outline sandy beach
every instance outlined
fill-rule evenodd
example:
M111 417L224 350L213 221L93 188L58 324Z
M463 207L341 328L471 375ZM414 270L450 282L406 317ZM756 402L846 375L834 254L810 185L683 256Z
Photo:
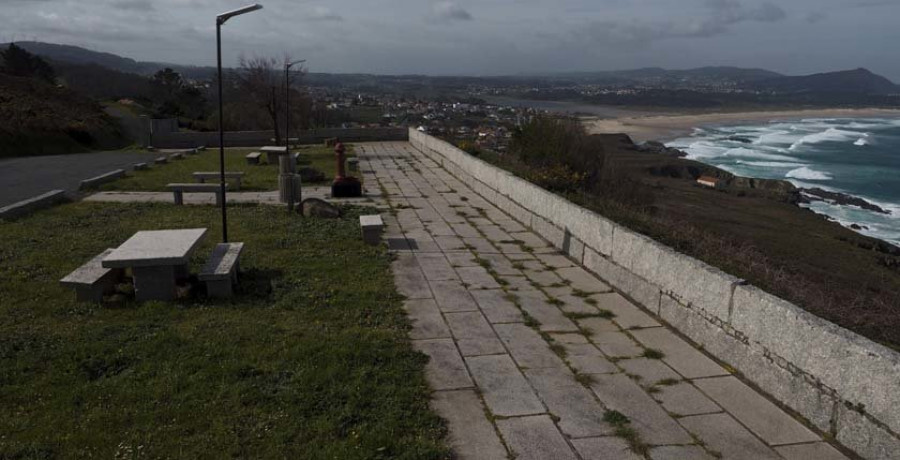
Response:
M651 140L665 141L689 135L695 127L714 125L724 125L757 122L811 118L846 118L869 117L900 117L900 110L892 109L816 109L812 110L797 110L696 114L629 117L610 119L586 119L585 123L589 133L601 134L608 133L628 133L636 143Z

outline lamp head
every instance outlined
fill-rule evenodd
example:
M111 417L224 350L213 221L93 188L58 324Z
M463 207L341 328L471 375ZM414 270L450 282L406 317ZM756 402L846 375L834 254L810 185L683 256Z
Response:
M217 24L222 25L231 18L237 16L259 10L263 8L263 6L259 4L253 4L229 12L223 13L217 16Z

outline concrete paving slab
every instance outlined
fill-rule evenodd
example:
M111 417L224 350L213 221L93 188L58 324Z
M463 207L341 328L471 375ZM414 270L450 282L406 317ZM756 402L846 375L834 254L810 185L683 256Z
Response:
M680 424L703 441L708 449L720 453L723 458L738 460L774 460L780 458L776 453L760 441L726 413L717 414L692 416L679 419Z
M490 273L484 268L480 266L474 267L465 267L457 268L456 271L463 283L467 285L470 290L485 289L498 289L501 287Z
M446 313L451 312L476 311L478 308L474 300L466 289L462 285L460 281L435 281L427 283L431 286L437 304L441 311Z
M668 412L684 416L713 413L723 411L720 407L689 383L685 382L674 385L664 386L658 386L659 392L653 395L662 405Z
M449 432L447 440L449 446L453 451L455 458L462 460L492 460L506 458L507 453L501 442L499 437L490 421L485 417L484 406L474 390L457 390L436 392L433 397L432 406L437 413L448 422Z
M643 358L633 358L618 361L616 364L624 370L628 374L640 377L638 381L641 386L647 387L652 386L661 380L668 379L680 380L681 376L659 360Z
M683 376L690 379L702 377L729 375L727 371L684 340L664 328L653 328L651 329L635 330L631 332L634 337L646 347L656 349L665 353L663 361Z
M522 271L525 276L534 283L542 287L551 287L564 285L562 279L555 272L548 270L540 270L526 269Z
M427 280L432 281L441 281L454 280L458 279L458 275L446 258L443 253L417 253L416 257L423 272Z
M621 371L611 362L592 344L566 344L564 347L567 353L566 360L577 372L585 374L600 374L617 373Z
M491 290L479 290L471 291L470 293L489 322L494 323L508 323L523 322L524 319L520 311L512 301L508 299L505 291L497 289Z
M775 450L783 457L787 460L845 460L849 459L836 449L830 445L824 442L815 442L817 443L804 444L776 447Z
M566 317L560 309L553 305L549 304L544 294L539 291L522 291L517 293L519 306L539 323L540 330L548 332L573 332L578 331L578 327L571 320Z
M601 436L613 433L613 427L603 421L604 409L596 400L591 392L575 380L572 372L549 369L530 369L523 371L539 396L545 403L550 413L554 415L560 430L567 435L574 438L583 437Z
M625 329L640 328L661 327L660 323L644 312L618 293L608 293L604 294L598 294L591 296L596 302L597 308L609 311L615 314L615 322Z
M400 293L409 299L425 299L433 297L431 290L413 254L397 254L397 258L392 263L392 270L394 274L395 284Z
M434 240L441 250L445 252L452 251L461 251L465 250L465 244L462 239L456 236L435 236Z
M539 416L516 418L497 421L497 426L516 460L577 460L578 458L557 429L550 418L545 416Z
M475 255L469 251L465 250L461 250L457 251L445 251L444 254L452 266L457 267L464 267L479 266Z
M500 251L493 246L487 239L480 237L463 237L463 241L468 249L480 254L500 253Z
M623 358L640 356L645 350L624 333L620 332L613 332L596 332L590 335L591 341L605 354L610 357Z
M509 324L498 324L494 325L497 334L505 345L519 366L526 368L544 368L565 369L565 365L561 358L550 349L549 345L537 332L521 323L511 323Z
M492 270L499 275L522 275L520 270L513 268L512 263L507 257L502 254L484 254L479 257L490 264L491 271Z
M572 444L584 460L643 460L643 457L633 452L628 444L624 439L617 437L601 437L597 438L572 439Z
M545 409L522 374L508 355L491 355L465 358L467 363L489 409L494 415L510 417L544 413Z
M633 381L623 374L594 374L594 381L590 386L592 390L607 408L618 411L627 416L631 422L631 426L640 433L645 442L655 445L676 444L685 444L693 442L689 434L683 429L642 389Z
M568 267L574 267L574 265L566 256L559 254L537 254L536 256L538 260L542 262L546 266L552 269L556 269Z
M557 275L570 282L570 286L581 291L589 293L610 292L611 288L606 284L582 268L580 267L569 267L556 270Z
M451 337L448 327L441 315L441 313L433 299L416 299L404 301L404 307L412 323L412 329L409 336L414 340L423 339L448 338Z
M435 390L442 390L466 388L473 387L473 383L466 369L463 361L452 339L431 339L429 340L416 340L412 341L414 348L428 355L430 359L426 367L426 376L430 386Z
M697 387L737 419L770 445L790 444L817 441L821 438L755 391L734 377L717 378L698 380L694 382Z
M650 449L650 460L715 460L715 458L709 454L702 448L698 446L661 446Z

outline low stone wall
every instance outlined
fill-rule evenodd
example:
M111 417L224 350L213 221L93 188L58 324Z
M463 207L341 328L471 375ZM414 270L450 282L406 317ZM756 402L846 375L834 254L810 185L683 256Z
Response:
M406 128L358 128L350 129L321 129L305 130L298 133L292 133L292 138L297 138L297 142L303 144L310 144L322 142L327 139L336 137L345 142L390 141L406 141L408 137ZM171 132L162 134L154 134L152 142L154 147L170 149L193 148L198 146L219 147L219 132ZM257 147L273 144L274 131L242 131L242 132L225 132L225 147Z
M0 209L0 219L4 220L8 220L21 217L37 210L50 207L67 200L64 190L54 190L1 208Z
M900 459L900 354L822 319L700 261L677 252L477 158L441 140L410 129L409 142L460 179L471 185L480 195L539 234L712 354L742 373L745 378L866 459Z

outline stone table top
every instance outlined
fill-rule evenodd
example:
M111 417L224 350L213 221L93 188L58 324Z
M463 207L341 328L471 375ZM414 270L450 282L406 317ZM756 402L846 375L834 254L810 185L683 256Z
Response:
M102 266L108 268L118 268L180 265L187 264L190 255L203 239L207 232L207 228L196 228L194 229L183 229L148 231L139 231L111 253L103 259Z
M260 149L261 152L268 153L275 153L286 154L287 152L287 147L285 146L265 146Z

